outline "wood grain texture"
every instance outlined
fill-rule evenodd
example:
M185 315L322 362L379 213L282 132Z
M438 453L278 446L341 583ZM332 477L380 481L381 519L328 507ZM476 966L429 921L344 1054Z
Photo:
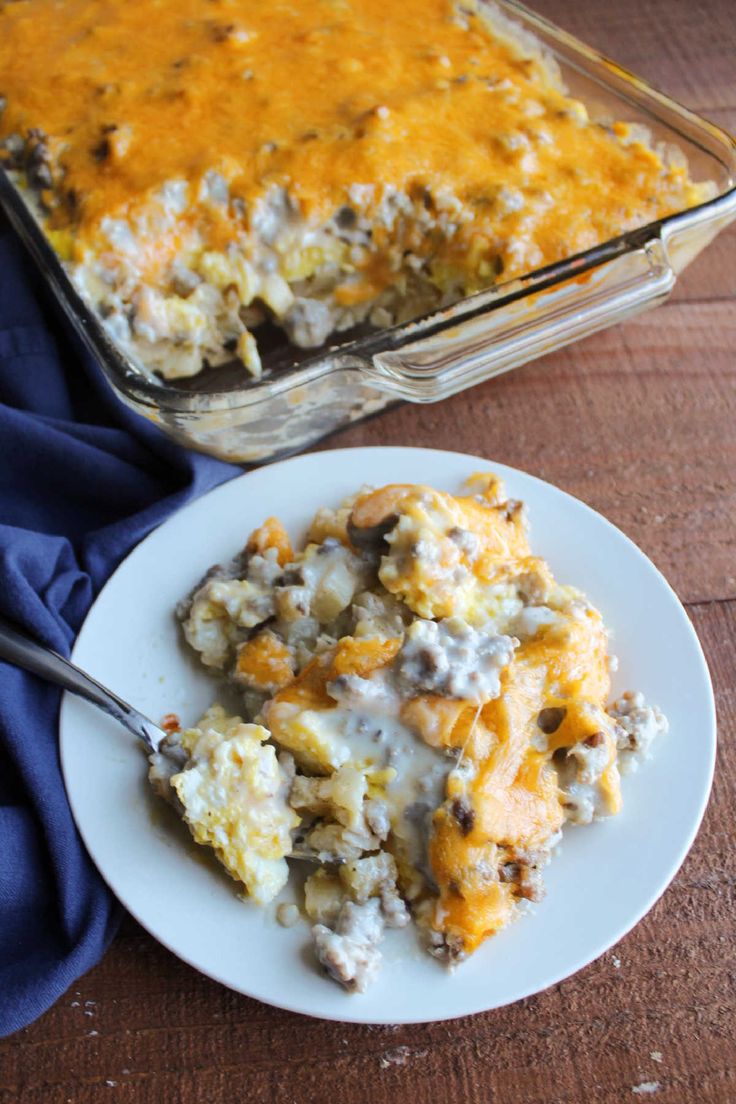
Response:
M437 406L399 408L329 441L327 447L383 443L463 449L526 469L580 496L626 531L664 571L688 607L710 663L717 694L720 748L714 794L695 846L674 882L649 916L612 951L573 978L515 1006L465 1020L413 1027L369 1027L324 1023L277 1011L227 991L181 964L128 919L105 960L75 985L39 1022L0 1044L0 1104L94 1104L106 1100L129 1104L317 1104L338 1099L349 1104L517 1104L606 1104L653 1099L658 1104L727 1104L736 1100L736 923L734 919L736 740L736 402L735 230L722 236L687 272L668 305ZM736 36L733 0L637 0L535 1L539 10L719 123L736 128ZM634 1089L657 1083L652 1097Z

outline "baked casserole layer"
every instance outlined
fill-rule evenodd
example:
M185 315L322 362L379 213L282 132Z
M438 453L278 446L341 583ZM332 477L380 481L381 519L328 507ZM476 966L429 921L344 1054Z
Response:
M713 194L709 184L693 184L681 156L653 147L641 127L589 118L585 105L567 95L552 57L491 5L473 0L360 0L275 0L65 0L7 0L0 5L0 137L4 162L25 189L80 292L104 319L109 333L142 369L169 378L188 376L237 356L253 377L261 374L257 326L270 319L298 346L315 347L362 322L384 328L582 251L619 234L696 204Z

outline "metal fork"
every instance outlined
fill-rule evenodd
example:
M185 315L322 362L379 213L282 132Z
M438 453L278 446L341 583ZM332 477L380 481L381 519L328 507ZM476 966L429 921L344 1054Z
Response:
M38 643L19 631L8 621L0 615L0 659L22 668L83 698L118 721L144 744L147 754L158 752L160 743L167 734L163 729L70 661L49 648ZM337 856L313 852L297 846L287 857L310 862L320 862L341 865L345 860Z
M166 734L163 729L67 659L45 646L38 643L19 631L4 618L0 617L0 659L22 668L83 698L104 711L118 721L143 743L149 753L157 751L160 742Z

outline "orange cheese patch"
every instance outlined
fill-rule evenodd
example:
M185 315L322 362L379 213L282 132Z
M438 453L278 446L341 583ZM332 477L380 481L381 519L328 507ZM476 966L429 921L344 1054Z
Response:
M429 857L440 894L435 913L435 926L454 938L467 954L508 922L514 902L511 887L498 881L498 848L540 848L563 824L556 771L551 762L555 749L569 747L591 736L595 730L588 705L604 708L609 692L605 629L599 615L590 610L578 619L568 621L563 631L521 644L501 680L501 695L483 706L474 725L468 702L460 713L461 722L472 725L461 747L476 769L467 794L448 792L448 799L435 815ZM543 753L536 748L541 710L550 710L551 726L558 723ZM612 813L620 808L618 777L612 769L603 777ZM486 740L473 739L473 727L488 735Z
M262 525L253 531L248 540L246 547L248 552L264 555L270 549L276 549L278 564L283 567L293 559L294 554L289 536L280 520L274 517L269 517Z
M267 693L273 693L288 685L294 679L294 661L289 648L272 633L266 630L260 633L242 645L238 652L235 668L235 677L250 688Z
M319 709L330 709L335 707L335 702L326 692L327 672L329 665L329 655L321 655L311 660L294 680L271 699L268 705L268 714L270 725L274 728L274 720L278 715L280 706L296 707L300 711Z
M355 675L365 679L374 671L391 663L396 656L401 646L401 639L362 638L344 637L338 642L327 677L328 681L342 675Z
M536 52L492 31L478 14L443 0L278 0L64 0L16 0L0 5L0 89L8 104L0 119L0 137L40 128L47 137L60 199L51 224L76 229L78 254L96 235L105 216L150 217L150 197L168 181L186 181L193 203L205 173L217 169L230 185L230 206L201 208L196 219L206 247L220 249L243 233L253 202L274 186L285 187L305 218L328 219L342 205L356 202L369 214L389 187L430 205L461 203L471 217L441 242L410 218L399 231L405 249L438 259L450 275L456 269L478 286L574 254L624 230L698 202L684 166L666 165L622 125L611 128L589 122L582 108L557 87L554 75ZM174 256L189 216L184 214L175 229L160 235L146 268L151 275ZM342 296L371 296L391 278L390 273L373 270Z

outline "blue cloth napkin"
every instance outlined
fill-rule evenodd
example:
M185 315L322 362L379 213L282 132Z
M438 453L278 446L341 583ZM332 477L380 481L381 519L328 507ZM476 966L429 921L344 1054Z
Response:
M89 606L110 573L133 546L172 511L237 472L233 466L181 449L117 401L93 362L62 323L23 250L0 217L0 611L60 653L67 655ZM60 773L57 732L60 692L39 680L0 661L0 1037L31 1023L102 956L116 929L121 911L93 866L75 829Z

